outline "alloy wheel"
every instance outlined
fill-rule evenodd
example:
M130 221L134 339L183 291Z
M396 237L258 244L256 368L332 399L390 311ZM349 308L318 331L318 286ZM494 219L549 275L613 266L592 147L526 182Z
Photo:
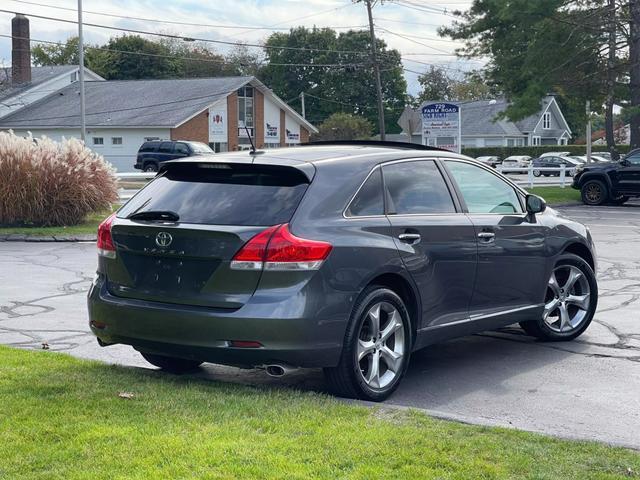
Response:
M558 333L569 333L579 328L589 313L590 299L591 294L588 280L584 273L578 268L572 265L560 265L554 269L549 280L546 294L543 320L550 329Z
M373 305L368 311L360 328L356 352L360 375L367 385L374 389L383 389L392 383L402 372L405 349L405 336L403 320L401 314L390 302L380 302Z
M587 199L591 202L595 203L599 203L602 199L603 192L601 186L596 183L592 183L587 185L585 195Z

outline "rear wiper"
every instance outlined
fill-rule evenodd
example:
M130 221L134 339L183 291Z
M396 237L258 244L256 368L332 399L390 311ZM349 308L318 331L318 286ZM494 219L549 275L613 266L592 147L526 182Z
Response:
M126 218L132 220L155 221L155 220L177 222L179 219L179 215L175 212L171 211L150 210L131 214Z

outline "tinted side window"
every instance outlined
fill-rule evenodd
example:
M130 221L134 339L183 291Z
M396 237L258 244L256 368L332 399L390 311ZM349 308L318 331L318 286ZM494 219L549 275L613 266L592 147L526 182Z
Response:
M633 165L636 166L640 165L640 152L636 152L632 154L626 157L624 159Z
M517 193L513 187L497 176L477 166L466 163L454 161L447 161L447 165L461 192L470 213L498 213L506 214L523 212Z
M173 150L173 144L170 142L162 142L160 145L159 150L157 150L161 153L171 153Z
M360 216L383 215L384 211L382 180L380 169L376 169L369 177L360 189L350 204L346 212L346 216Z
M389 194L389 201L388 212L394 214L415 214L454 213L455 209L449 190L439 170L433 161L412 161L393 164L383 167L385 186Z
M142 153L147 152L152 152L156 150L157 144L155 143L144 143L141 147L139 151L140 152Z
M182 154L189 154L189 149L187 145L183 143L176 143L175 146L175 153Z

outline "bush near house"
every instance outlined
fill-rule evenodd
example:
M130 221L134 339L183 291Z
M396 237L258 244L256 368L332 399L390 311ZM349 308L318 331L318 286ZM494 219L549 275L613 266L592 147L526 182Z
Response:
M0 216L0 226L66 226L75 225L83 221L88 214L110 208L112 203L118 199L116 178L112 167L103 158L84 146L82 142L72 139L55 142L45 137L36 139L19 137L11 132L0 132Z
M481 156L497 156L503 159L512 155L528 155L535 158L545 152L558 151L568 151L573 155L586 155L586 145L549 145L547 146L506 147L462 148L462 154L475 158ZM630 149L630 145L617 145L616 148L620 154L626 154ZM599 151L604 152L608 151L606 146L602 145L598 146L593 145L592 150L594 154Z

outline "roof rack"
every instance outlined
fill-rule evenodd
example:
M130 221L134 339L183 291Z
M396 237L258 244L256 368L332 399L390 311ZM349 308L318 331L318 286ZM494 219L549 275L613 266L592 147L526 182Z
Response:
M372 146L392 148L396 148L417 150L440 151L448 151L441 148L406 142L381 141L373 140L336 140L334 141L315 141L301 144L301 146L329 146L333 145L338 146L342 145L365 146Z

